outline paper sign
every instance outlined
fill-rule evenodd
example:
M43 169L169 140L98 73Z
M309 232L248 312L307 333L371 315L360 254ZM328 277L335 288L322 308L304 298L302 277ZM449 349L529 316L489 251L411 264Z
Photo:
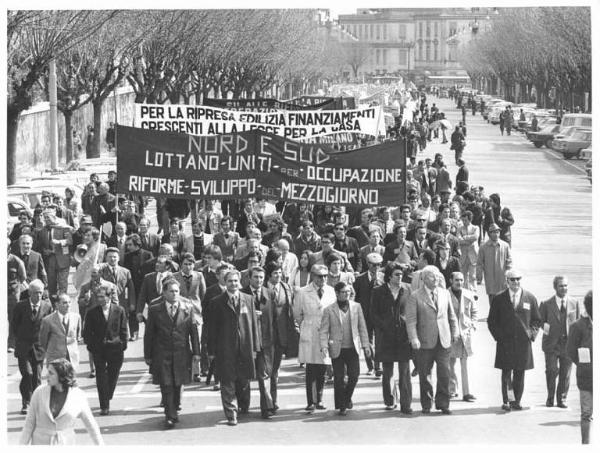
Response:
M544 323L543 327L543 331L544 335L549 335L550 330L550 326L549 323Z
M246 306L245 305L241 307L240 312L241 313L248 313L248 310Z
M523 305L524 310L530 310L530 303L528 303L524 302Z
M578 348L578 353L579 363L591 363L591 358L590 349L588 348Z

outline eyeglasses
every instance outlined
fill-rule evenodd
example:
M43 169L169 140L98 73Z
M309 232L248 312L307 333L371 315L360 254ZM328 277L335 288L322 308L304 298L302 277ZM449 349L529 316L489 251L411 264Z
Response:
M312 277L317 278L325 278L325 275L315 275Z
M518 281L522 280L521 279L521 277L511 277L513 278L508 278L508 280L513 282Z

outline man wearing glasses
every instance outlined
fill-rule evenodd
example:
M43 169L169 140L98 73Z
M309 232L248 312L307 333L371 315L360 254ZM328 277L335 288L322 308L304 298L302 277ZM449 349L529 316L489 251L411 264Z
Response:
M535 339L542 322L538 307L537 300L533 294L521 288L521 273L516 270L512 269L506 272L507 289L493 296L487 321L489 329L497 344L496 350L495 367L502 370L501 379L501 386L503 402L502 409L508 411L522 409L521 403L524 387L524 378L525 370L533 369L534 365L531 345Z

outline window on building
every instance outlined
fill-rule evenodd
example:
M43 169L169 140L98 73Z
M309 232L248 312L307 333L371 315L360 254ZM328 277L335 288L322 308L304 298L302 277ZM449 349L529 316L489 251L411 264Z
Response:
M431 46L428 44L426 47L426 61L430 61L431 59Z
M386 66L387 64L387 59L388 49L383 49L382 53L383 55L383 65Z
M438 61L438 44L434 44L434 61Z
M399 49L399 65L402 66L407 66L408 55L406 49Z
M423 37L423 24L421 21L419 24L419 36Z
M438 35L438 24L436 21L434 24L434 36L437 37Z
M374 25L372 24L370 24L369 29L369 39L373 40L372 39L374 38Z
M406 38L406 25L402 24L400 24L399 27L399 31L398 35L400 40L405 40Z
M422 61L423 59L423 44L419 44L419 57L418 59Z
M381 60L381 51L380 49L376 49L376 65L379 65Z
M450 22L449 25L449 32L448 36L452 36L456 34L457 32L457 22Z
M429 22L427 22L426 25L426 37L430 37L431 35L431 27Z
M388 39L387 36L387 24L383 24L383 28L382 37L383 40L387 40Z

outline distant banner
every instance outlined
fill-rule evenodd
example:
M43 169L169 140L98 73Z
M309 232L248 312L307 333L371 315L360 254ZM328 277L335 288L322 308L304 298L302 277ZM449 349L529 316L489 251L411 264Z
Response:
M300 105L307 106L312 106L316 108L316 106L324 103L329 102L333 104L321 108L328 109L340 110L347 109L355 109L356 107L355 101L354 97L333 97L311 96L301 96L293 99L289 102Z
M135 104L134 126L142 129L182 133L205 136L237 133L254 130L259 130L292 139L303 139L341 133L357 133L375 136L386 134L381 107L366 107L350 110L338 110L278 111L273 113L253 112L239 112L207 106L185 105Z
M205 98L203 104L208 106L237 111L264 112L275 112L279 110L289 110L293 111L302 110L315 110L326 109L330 110L335 109L337 103L331 98L321 103L309 105L302 105L291 102L280 101L275 99L264 98L252 99L223 99Z
M190 199L237 199L253 197L309 203L363 206L398 205L404 201L406 164L405 151L402 141L386 143L370 147L335 153L328 145L300 143L258 130L217 136L199 136L146 130L117 125L119 151L117 155L118 193L132 193L140 195Z

